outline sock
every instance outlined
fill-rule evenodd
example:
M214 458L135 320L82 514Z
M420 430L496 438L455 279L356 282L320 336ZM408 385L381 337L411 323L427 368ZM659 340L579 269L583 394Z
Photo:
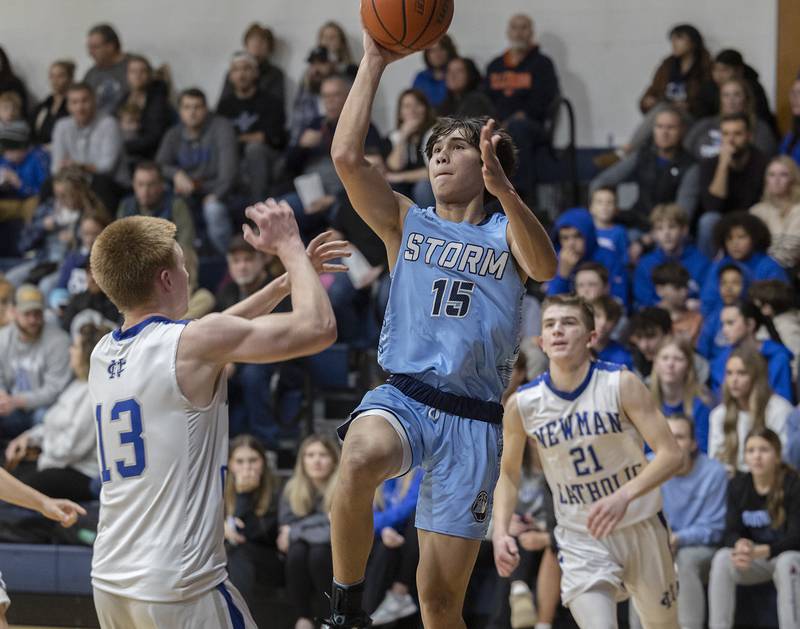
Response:
M332 583L331 606L332 614L348 616L358 615L363 613L362 606L362 598L364 590L364 579L349 585L344 585L340 584L334 579Z
M523 581L518 580L511 583L510 595L513 596L523 594L531 594L530 589L527 584Z

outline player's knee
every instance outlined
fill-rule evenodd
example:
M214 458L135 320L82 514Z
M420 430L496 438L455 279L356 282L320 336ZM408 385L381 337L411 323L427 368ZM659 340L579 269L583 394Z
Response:
M462 604L461 599L456 593L451 591L445 586L439 586L432 584L426 586L422 586L419 591L419 596L423 614L427 619L436 618L460 617Z
M392 458L392 451L380 444L370 443L368 439L360 435L353 435L353 440L346 444L339 467L339 475L341 479L357 479L361 483L368 479L373 478L377 483L382 481L388 473Z

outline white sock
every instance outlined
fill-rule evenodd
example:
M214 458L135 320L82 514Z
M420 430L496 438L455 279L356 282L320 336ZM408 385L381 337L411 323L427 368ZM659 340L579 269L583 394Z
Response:
M510 595L514 596L522 594L530 594L530 589L524 581L516 580L511 583Z

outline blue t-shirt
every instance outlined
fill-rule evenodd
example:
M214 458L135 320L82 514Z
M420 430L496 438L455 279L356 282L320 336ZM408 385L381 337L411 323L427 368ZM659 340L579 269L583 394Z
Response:
M509 380L518 353L521 318L521 302L525 291L506 237L508 219L501 213L492 214L478 225L440 219L434 209L414 206L409 209L405 219L400 250L393 271L388 305L381 332L378 350L378 361L387 372L407 374L445 392L485 401L498 402Z
M609 228L596 228L597 238L597 242L599 246L612 252L618 257L624 266L627 266L629 261L628 254L628 240L627 233L624 227L619 225L614 225Z
M602 351L597 352L598 359L602 361L626 366L629 370L634 371L634 364L632 355L623 345L616 341L611 340Z

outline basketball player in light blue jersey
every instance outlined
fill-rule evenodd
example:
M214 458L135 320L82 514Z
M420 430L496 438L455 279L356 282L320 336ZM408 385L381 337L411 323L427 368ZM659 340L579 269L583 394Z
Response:
M518 353L521 302L527 277L544 282L554 274L557 260L546 232L507 178L515 163L514 148L508 135L495 130L494 121L441 119L435 126L426 148L436 207L419 207L410 199L392 191L380 171L365 158L364 148L374 97L387 64L400 57L381 48L365 33L365 53L338 124L332 146L332 158L354 208L385 244L393 280L379 345L379 362L390 375L387 383L368 393L340 431L344 444L331 516L334 577L330 617L324 627L368 627L369 619L360 608L364 574L373 539L372 506L374 491L386 478L399 476L420 465L425 471L417 506L416 522L420 545L418 585L423 621L427 629L452 629L465 626L461 615L466 587L491 515L491 498L500 468L502 409L500 399ZM483 203L487 192L499 200L505 213L487 214Z
M581 297L553 296L543 301L541 345L549 360L549 370L508 398L504 420L504 445L500 479L496 487L493 547L499 575L508 577L520 560L516 540L507 533L515 505L524 449L529 437L535 442L548 484L552 490L557 523L555 534L562 573L561 584L562 600L582 629L617 629L616 603L630 596L646 629L678 629L677 606L677 584L669 542L669 531L661 509L659 485L669 479L682 465L682 455L650 392L636 375L619 365L591 360L591 349L596 339L593 311ZM649 463L644 455L644 440L656 454Z
M342 253L345 242L324 242L324 235L304 249L291 207L268 200L244 211L259 229L244 228L245 239L258 251L278 255L287 273L224 312L192 321L178 320L187 310L189 291L183 252L175 240L175 225L163 219L137 216L118 220L104 230L92 247L91 266L95 280L124 315L124 326L103 338L92 353L88 386L95 411L102 485L97 539L94 545L92 573L95 606L102 629L254 629L254 623L241 596L227 578L223 530L223 485L228 452L227 363L273 362L320 351L334 342L336 326L331 305L316 273L332 269L325 261ZM273 308L290 293L293 312L272 314Z

